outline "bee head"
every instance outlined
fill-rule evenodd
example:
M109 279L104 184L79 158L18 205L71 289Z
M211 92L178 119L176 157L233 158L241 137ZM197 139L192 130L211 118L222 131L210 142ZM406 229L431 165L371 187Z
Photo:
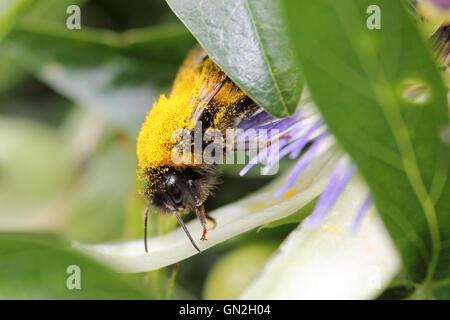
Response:
M214 169L211 167L198 168L194 169L188 167L180 169L176 169L172 167L159 167L152 170L147 170L146 175L148 180L146 194L152 205L160 211L173 213L195 249L200 252L200 250L193 239L178 212L193 210L199 218L203 228L203 232L201 240L205 240L207 230L206 219L211 220L215 224L215 220L207 215L202 204L207 197L211 188L216 181L212 173ZM148 252L147 247L147 219L150 204L145 211L144 235L145 251Z
M203 203L207 195L205 191L205 182L208 179L206 175L191 168L176 169L171 167L163 167L148 173L147 195L155 207L161 211L166 212L181 212L198 207Z

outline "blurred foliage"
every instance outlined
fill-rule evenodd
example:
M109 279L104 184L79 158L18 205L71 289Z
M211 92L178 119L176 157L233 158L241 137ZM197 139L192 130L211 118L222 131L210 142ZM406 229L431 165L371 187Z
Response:
M57 247L42 239L30 241L29 237L21 236L1 235L0 240L0 281L2 285L0 289L0 299L7 299L141 299L148 299L156 296L139 288L138 284L124 279L124 277L106 269L77 254ZM80 270L80 282L81 290L68 289L67 282L73 285L76 280L68 277L75 274L69 266L77 265Z
M203 299L209 299L219 300L228 299L234 299L238 298L240 293L255 279L268 259L278 247L279 243L261 242L256 243L247 244L236 249L228 253L217 261L213 268L210 272L204 288Z

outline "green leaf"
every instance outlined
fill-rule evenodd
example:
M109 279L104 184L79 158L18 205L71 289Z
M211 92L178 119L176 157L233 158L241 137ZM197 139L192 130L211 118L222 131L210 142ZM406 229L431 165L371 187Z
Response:
M324 0L308 1L284 0L286 14L296 53L312 95L331 131L354 161L370 187L378 210L401 255L410 279L418 285L417 296L428 297L443 297L442 292L432 289L435 282L444 283L448 295L450 272L449 259L450 247L442 244L450 239L450 213L449 148L440 139L440 132L449 125L449 112L444 85L426 43L414 22L408 14L400 1L384 0L375 1L359 0L328 1ZM381 10L381 30L366 28L367 8L375 2ZM411 83L424 88L426 93L421 101L406 97L405 89Z
M9 31L14 24L17 18L18 19L25 10L31 1L32 0L2 0L0 3L0 41Z
M33 21L33 20L37 23L44 21L49 21L61 23L65 25L66 18L70 16L66 11L70 5L77 5L82 7L86 0L41 0L37 1L33 1L28 7L26 11L24 16L19 21Z
M194 44L193 39L186 30L178 25L171 25L131 30L122 33L118 33L106 30L85 27L81 30L68 30L63 24L51 22L41 22L37 23L33 20L27 20L15 26L12 33L7 39L6 46L22 46L27 49L37 51L27 53L30 58L36 57L43 58L41 65L51 60L73 67L83 67L96 65L116 56L131 59L141 63L144 68L142 73L154 70L146 76L161 76L161 72L157 72L158 63L166 67L177 68L185 57L187 52ZM170 72L164 77L171 80ZM47 50L50 45L54 50Z
M74 252L61 249L44 241L32 241L26 238L17 236L0 236L0 243L0 284L0 299L146 299L152 297L139 288L127 283L121 276L101 266ZM68 289L67 282L72 283L68 277L75 275L74 271L67 272L69 266L79 266L81 289Z
M66 30L65 25L48 23L31 24L27 22L18 24L4 41L3 48L6 54L61 94L78 104L92 109L107 120L127 131L131 136L135 136L156 95L168 84L172 81L181 61L194 42L185 29L178 26L159 27L125 32L120 34L109 31L85 28L81 30Z
M228 76L258 104L268 112L278 117L285 117L293 114L299 101L301 92L297 89L302 86L302 78L296 70L294 60L284 30L278 1L272 0L240 0L234 1L212 0L207 1L189 0L166 0L171 8L197 39L211 57L225 72Z

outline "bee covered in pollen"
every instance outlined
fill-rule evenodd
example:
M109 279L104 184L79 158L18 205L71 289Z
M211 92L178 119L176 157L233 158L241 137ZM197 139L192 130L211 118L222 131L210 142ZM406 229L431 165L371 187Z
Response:
M144 195L151 201L145 212L145 251L148 252L147 243L147 223L149 207L153 205L159 212L173 213L189 239L196 250L200 251L198 247L181 219L180 214L194 211L204 229L200 240L206 240L207 226L208 220L215 224L215 220L208 216L204 209L203 204L217 181L215 174L218 164L208 164L203 161L190 163L174 163L172 153L178 142L173 139L173 133L180 129L189 132L193 138L195 123L201 123L202 136L209 129L214 129L224 133L227 129L235 127L240 121L254 112L258 106L228 78L222 70L210 59L202 48L196 47L189 54L180 68L168 97L161 95L152 108L142 126L137 142L137 152L140 169L140 175L146 185ZM193 157L209 144L203 141L201 150L194 150Z

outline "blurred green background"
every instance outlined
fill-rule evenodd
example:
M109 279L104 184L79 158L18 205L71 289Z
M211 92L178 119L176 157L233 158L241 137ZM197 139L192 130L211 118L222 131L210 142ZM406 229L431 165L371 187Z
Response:
M143 210L146 202L139 195L140 186L136 178L137 161L135 153L135 141L141 125L154 100L162 93L167 93L178 67L195 41L163 0L133 1L105 0L87 1L42 0L38 1L1 1L0 31L7 33L0 41L0 231L6 239L1 250L7 250L10 239L40 240L60 248L68 247L71 240L93 243L139 239L143 238ZM296 225L290 224L278 228L251 231L180 263L172 298L233 298L239 293L239 289L256 274L276 247ZM244 178L238 176L239 167L226 165L222 169L222 183L205 205L208 211L238 199L268 182L271 178L259 176L257 167ZM127 283L135 283L156 298L169 298L172 266L165 269L145 274L121 276ZM152 212L150 236L166 233L178 225L173 217ZM74 3L81 7L81 30L67 30L67 7ZM25 290L7 297L35 297ZM0 265L0 282L6 278L5 266ZM35 273L39 274L42 267L36 262ZM56 294L45 297L62 297Z

